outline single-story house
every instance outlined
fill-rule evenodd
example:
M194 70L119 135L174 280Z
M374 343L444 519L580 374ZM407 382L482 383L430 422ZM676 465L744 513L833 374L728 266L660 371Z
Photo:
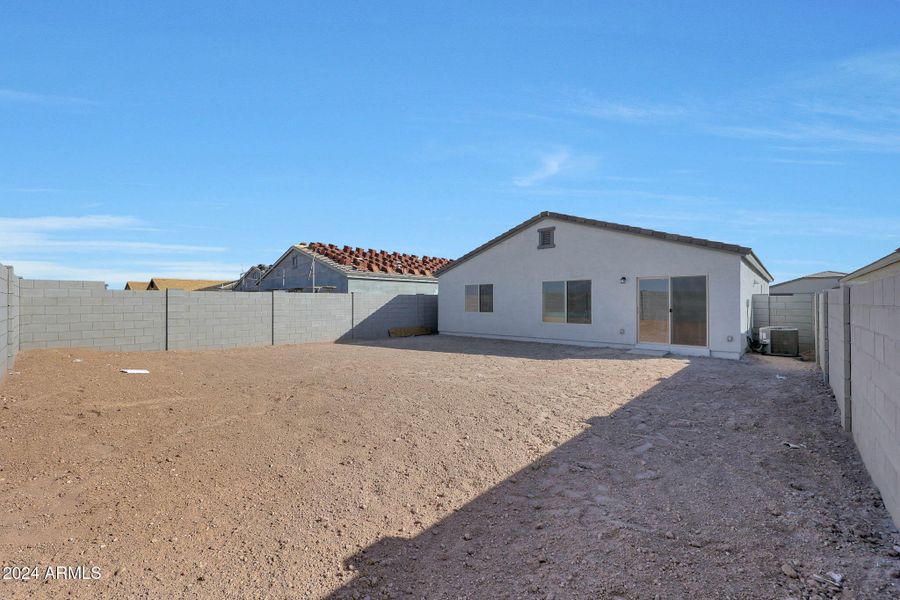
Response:
M419 256L381 250L357 248L315 242L293 245L270 267L263 273L258 285L259 291L282 290L309 292L417 294L437 294L438 281L434 274L437 269L449 263L448 259L426 256Z
M869 264L858 269L842 278L840 282L844 284L857 284L884 278L892 276L900 272L900 248L897 248L895 251Z
M770 285L770 294L792 294L813 293L838 287L841 278L847 275L846 273L831 271L822 271L824 272L815 273L776 284Z
M752 294L767 293L772 277L751 248L544 211L439 269L439 332L444 334L635 349L737 359L745 352L750 329Z
M258 284L266 270L271 266L260 264L253 266L243 273L232 289L232 291L251 292L260 291Z
M162 278L152 278L146 289L149 291L164 291L168 289L172 289L188 291L229 291L234 282L226 280L210 280L188 279Z
M146 281L127 281L124 290L131 291L146 291L150 283Z

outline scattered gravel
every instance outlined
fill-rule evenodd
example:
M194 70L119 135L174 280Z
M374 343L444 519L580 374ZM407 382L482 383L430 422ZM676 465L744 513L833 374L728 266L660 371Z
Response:
M808 362L751 356L739 361L637 356L606 350L431 336L351 344L319 344L219 351L126 354L65 350L24 351L0 389L0 559L4 565L100 566L99 581L0 581L2 600L28 597L383 598L900 598L900 540L846 433L837 424L834 402ZM138 378L117 372L124 366L150 370Z

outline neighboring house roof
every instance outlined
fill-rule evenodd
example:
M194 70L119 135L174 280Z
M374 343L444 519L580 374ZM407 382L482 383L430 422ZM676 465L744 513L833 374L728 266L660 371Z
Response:
M450 263L449 259L427 256L420 256L388 251L313 242L308 244L302 242L291 247L263 273L263 278L288 256L294 250L305 254L333 269L350 277L420 279L434 279L436 270Z
M211 280L189 279L161 278L153 278L146 289L163 291L167 289L175 289L189 291L207 291L211 290L222 289L232 282L227 280Z
M137 291L146 291L150 283L146 281L127 281L124 290Z
M771 286L772 288L807 279L832 279L834 278L839 279L848 274L834 271L823 271L821 272L815 273L780 282Z
M265 273L272 265L258 264L251 267L244 272L236 283L246 280L248 276ZM258 281L258 279L254 279L254 281Z
M734 253L744 256L768 281L772 281L772 276L754 253L751 248L727 243L669 233L653 230L547 211L544 211L480 246L438 270L437 275L441 275L446 272L510 237L544 219L551 219L630 234L647 237L670 242L697 246L708 249Z
M848 282L856 280L876 271L889 267L900 262L900 247L886 256L858 269L843 277L840 282Z

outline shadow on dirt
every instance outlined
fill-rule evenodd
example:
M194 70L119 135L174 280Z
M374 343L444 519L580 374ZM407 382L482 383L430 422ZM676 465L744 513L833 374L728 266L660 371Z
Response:
M614 358L619 360L644 359L649 356L638 354L629 354L621 349L617 349L547 343L525 342L442 335L395 338L341 340L339 343L344 343L382 348L483 356L492 356L538 360L588 359L592 360Z
M871 529L872 513L886 519L883 507L871 508L876 495L845 434L834 425L834 409L825 393L797 394L798 387L815 384L811 371L777 381L772 365L749 360L723 370L721 361L698 359L609 416L592 418L581 433L409 539L384 538L345 561L353 579L328 598L472 598L779 598L796 593L829 592L827 585L785 577L780 567L791 559L800 574L821 574L839 567L851 586L869 586L860 597L878 597L889 577L869 572L872 548L856 539L855 528ZM610 351L503 342L487 349L504 356L553 359L577 357L603 358ZM422 503L444 511L441 490L423 490ZM376 346L417 347L415 340L375 342ZM787 439L805 441L806 449L790 449L782 443ZM449 338L440 351L465 351ZM877 542L879 549L890 549L886 535Z

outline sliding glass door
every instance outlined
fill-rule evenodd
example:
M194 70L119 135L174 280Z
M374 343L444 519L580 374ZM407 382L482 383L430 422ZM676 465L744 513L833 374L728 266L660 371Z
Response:
M639 342L669 344L669 280L665 278L640 278L638 283L639 289L638 293L639 305Z
M707 346L707 301L706 276L671 277L671 343L675 345Z
M685 276L666 278L638 278L638 342L651 343L707 347L707 278L703 276Z

